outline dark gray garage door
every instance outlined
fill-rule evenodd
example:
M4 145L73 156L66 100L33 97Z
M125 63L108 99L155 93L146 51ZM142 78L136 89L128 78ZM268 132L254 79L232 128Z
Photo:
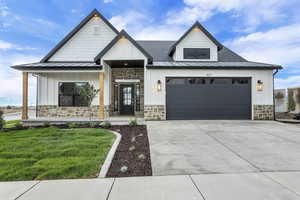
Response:
M167 119L172 120L177 120L206 119L251 119L251 78L166 78L166 105Z

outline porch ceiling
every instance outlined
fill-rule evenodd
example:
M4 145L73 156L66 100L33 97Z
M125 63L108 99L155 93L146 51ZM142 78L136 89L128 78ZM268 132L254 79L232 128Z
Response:
M105 63L106 63L112 68L144 68L144 60L106 60Z

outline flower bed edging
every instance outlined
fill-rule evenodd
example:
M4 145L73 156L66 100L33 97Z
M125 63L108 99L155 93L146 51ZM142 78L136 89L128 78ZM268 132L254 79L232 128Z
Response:
M108 171L110 167L115 154L122 137L118 132L112 131L110 131L116 135L116 138L108 154L107 155L107 156L101 168L100 172L98 176L98 178L105 178Z

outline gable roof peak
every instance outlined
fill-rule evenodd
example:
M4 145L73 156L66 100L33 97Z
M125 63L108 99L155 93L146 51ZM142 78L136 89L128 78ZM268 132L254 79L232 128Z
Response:
M85 25L96 15L102 19L105 24L109 26L112 30L114 32L119 35L119 31L103 16L96 8L92 10L89 15L88 15L72 30L69 34L65 36L65 38L58 43L43 59L39 62L46 62L62 47Z
M148 62L148 63L152 63L153 61L153 57L139 44L123 29L122 29L116 37L94 58L94 61L97 63L99 63L102 58L122 37L124 37L130 41L133 45L143 53L146 58L147 56Z
M176 49L176 47L190 32L196 27L200 29L218 48L218 50L221 50L223 47L223 45L219 42L204 28L199 21L196 21L184 34L180 37L178 41L174 43L174 45L170 48L169 52L169 56L172 56Z

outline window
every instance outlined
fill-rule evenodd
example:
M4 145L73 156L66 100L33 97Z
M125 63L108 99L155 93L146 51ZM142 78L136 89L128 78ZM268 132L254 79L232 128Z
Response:
M80 82L76 82L78 83L72 82L62 82L60 83L59 84L59 106L66 107L83 107L88 106L88 103L83 96L80 95L80 89L88 83Z
M186 83L185 79L186 80L187 79L179 78L169 78L171 79L167 79L167 85L185 85Z
M235 78L233 79L232 80L232 84L240 84L238 85L243 84L248 84L248 79L242 78Z
M210 49L208 48L184 48L184 59L210 59Z

